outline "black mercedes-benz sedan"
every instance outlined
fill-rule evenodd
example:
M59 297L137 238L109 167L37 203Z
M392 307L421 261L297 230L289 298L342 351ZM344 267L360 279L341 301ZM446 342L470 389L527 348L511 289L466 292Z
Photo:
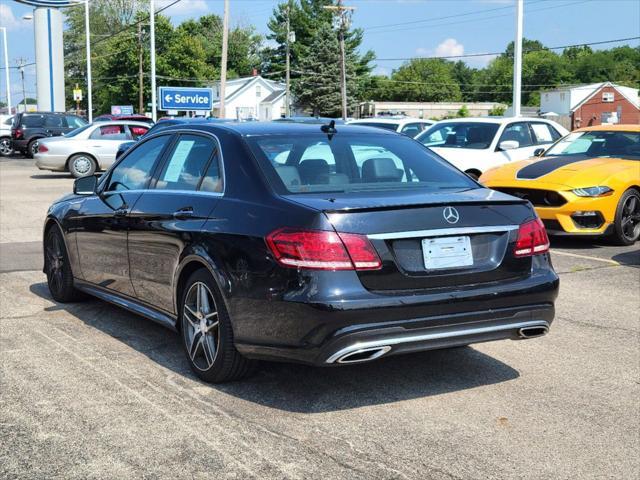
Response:
M51 205L44 226L44 270L53 299L60 302L74 301L87 293L140 314L179 332L191 367L200 378L214 383L236 379L248 373L254 360L268 359L328 366L364 362L392 355L502 339L528 339L546 334L552 321L559 282L550 262L548 239L543 225L527 201L486 189L410 138L370 127L255 122L239 124L180 124L143 138L103 175L80 178L74 183L74 192Z

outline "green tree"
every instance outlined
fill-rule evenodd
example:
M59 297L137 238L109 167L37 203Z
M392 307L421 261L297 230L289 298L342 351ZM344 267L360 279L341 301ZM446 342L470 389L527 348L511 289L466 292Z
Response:
M393 73L391 79L393 83L393 100L421 102L458 101L462 99L460 88L454 76L452 62L440 59L414 59L403 65Z

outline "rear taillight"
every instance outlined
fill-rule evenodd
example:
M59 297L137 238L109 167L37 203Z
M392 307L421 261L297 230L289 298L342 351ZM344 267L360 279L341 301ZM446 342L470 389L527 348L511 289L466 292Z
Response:
M361 235L312 230L300 230L287 228L277 230L269 234L266 238L267 243L276 260L282 265L301 268L328 270L372 270L381 268L381 262L375 250L367 238Z
M19 139L23 137L23 132L22 130L18 128L13 130L13 134L14 138Z
M38 153L45 153L49 151L49 150L44 144L40 143L38 146Z
M550 245L546 230L542 221L538 218L520 225L514 253L515 257L527 257L548 252Z

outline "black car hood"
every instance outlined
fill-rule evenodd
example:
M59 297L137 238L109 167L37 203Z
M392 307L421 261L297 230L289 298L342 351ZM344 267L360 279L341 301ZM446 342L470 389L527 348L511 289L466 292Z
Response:
M330 193L296 194L285 195L284 197L299 204L322 211L353 211L375 209L384 209L407 208L422 205L476 204L481 203L491 204L502 203L521 204L525 201L503 193L484 188L467 189L426 192L405 191Z

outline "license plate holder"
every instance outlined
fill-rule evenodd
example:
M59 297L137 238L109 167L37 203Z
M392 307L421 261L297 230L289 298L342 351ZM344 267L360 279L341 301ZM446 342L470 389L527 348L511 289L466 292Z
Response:
M453 269L471 266L473 265L473 253L471 247L470 236L450 236L448 237L442 237L426 238L422 239L422 246L424 265L427 270L448 269Z

